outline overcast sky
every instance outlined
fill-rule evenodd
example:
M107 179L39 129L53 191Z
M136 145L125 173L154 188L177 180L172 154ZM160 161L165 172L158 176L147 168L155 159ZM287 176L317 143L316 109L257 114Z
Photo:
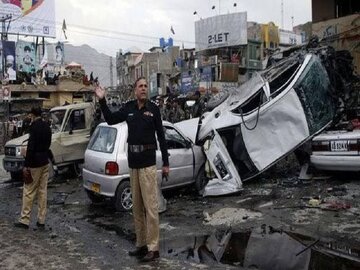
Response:
M160 37L173 37L176 45L181 46L184 41L185 47L195 47L194 22L199 19L230 12L247 11L248 21L255 21L261 23L272 21L281 27L281 0L195 0L109 0L98 1L80 0L55 0L56 6L57 39L64 40L64 36L61 31L61 20L66 19L68 41L74 45L88 44L101 52L114 56L119 49L126 50L130 47L135 46L145 51L154 46L158 46ZM292 15L294 18L294 26L311 20L311 0L283 0L284 6L284 29L292 29ZM176 35L171 34L170 29L172 25ZM197 11L198 15L193 15L193 11ZM232 6L237 2L237 7ZM216 7L212 10L212 6Z

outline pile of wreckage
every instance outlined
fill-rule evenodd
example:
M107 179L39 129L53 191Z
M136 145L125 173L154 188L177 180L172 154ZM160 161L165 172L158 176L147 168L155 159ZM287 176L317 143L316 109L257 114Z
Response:
M211 110L203 115L198 121L192 121L193 129L197 130L196 137L196 143L204 146L208 161L216 176L205 185L203 196L230 194L242 190L242 182L251 179L260 174L313 138L317 134L347 118L352 107L358 107L359 87L359 78L354 73L351 54L347 51L336 51L331 47L321 45L315 37L307 45L294 47L271 57L268 62L268 66L264 71L257 73L248 81L239 87L220 92L209 101L208 106Z

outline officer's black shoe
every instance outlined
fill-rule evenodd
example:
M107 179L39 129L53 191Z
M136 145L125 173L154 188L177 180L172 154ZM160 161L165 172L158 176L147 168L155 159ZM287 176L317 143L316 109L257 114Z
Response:
M45 224L37 222L36 225L39 229L45 229Z
M149 251L141 260L141 262L150 262L156 260L158 257L159 259L159 251Z
M148 253L148 249L147 246L143 246L141 247L137 247L135 250L131 251L128 252L129 256L143 257L144 256Z
M19 222L15 222L14 225L16 227L25 229L29 229L29 225Z

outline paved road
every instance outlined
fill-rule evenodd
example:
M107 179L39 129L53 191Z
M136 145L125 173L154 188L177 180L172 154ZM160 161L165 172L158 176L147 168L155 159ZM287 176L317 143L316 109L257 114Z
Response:
M306 183L297 182L296 177L279 178L272 170L263 178L246 183L243 193L229 196L206 198L200 197L190 188L165 194L168 200L168 210L161 215L161 260L145 265L127 255L127 251L133 248L135 239L131 213L115 212L108 202L96 205L90 203L83 189L81 180L65 176L49 184L48 205L48 212L45 231L38 231L35 226L36 208L30 230L26 231L11 226L20 213L22 188L21 183L8 182L9 174L0 170L1 177L0 187L0 269L233 269L246 264L247 255L257 229L272 237L277 236L297 234L297 243L303 241L303 245L297 248L287 248L295 254L316 241L318 250L321 246L338 245L350 255L351 249L359 247L360 239L359 209L360 203L360 183L357 177L349 176ZM351 207L332 211L321 208L328 201L347 202ZM324 201L320 206L308 207L309 197L320 197ZM225 236L228 229L232 232L230 240ZM288 255L283 253L285 264ZM219 264L217 257L221 259Z

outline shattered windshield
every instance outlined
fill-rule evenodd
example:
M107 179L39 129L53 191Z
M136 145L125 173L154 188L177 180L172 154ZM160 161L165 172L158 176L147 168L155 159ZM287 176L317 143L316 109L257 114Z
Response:
M65 116L66 110L57 110L55 111L51 111L50 114L51 127L52 133L55 133L60 131L63 120Z
M117 131L115 128L99 126L95 131L89 143L88 148L94 151L108 153L112 153L114 149L116 139Z

